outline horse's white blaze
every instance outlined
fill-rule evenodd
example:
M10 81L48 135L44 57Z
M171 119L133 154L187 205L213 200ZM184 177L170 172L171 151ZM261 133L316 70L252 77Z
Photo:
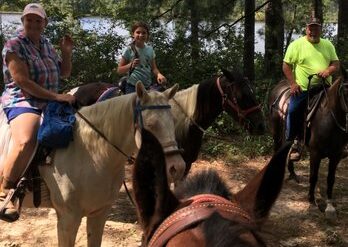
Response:
M133 117L133 110L137 94L142 105L168 105L169 98L175 94L177 87L170 88L164 93L153 92L147 93L142 85L137 84L137 93L113 98L81 109L81 113L98 129L107 137L110 143L106 141L97 133L82 119L77 115L77 119L74 132L74 139L67 148L56 150L52 161L53 165L40 167L40 172L49 190L51 203L56 210L58 218L58 240L60 246L73 246L82 216L90 217L87 222L89 246L99 246L104 225L108 212L115 200L124 178L124 168L127 158L114 148L111 143L130 156L138 151L135 143ZM144 127L151 131L161 143L175 142L174 123L170 109L143 110L142 115ZM2 123L1 130L1 155L8 151L8 133L4 134ZM178 172L183 174L185 165L180 155L181 165L175 164L178 168L181 167Z

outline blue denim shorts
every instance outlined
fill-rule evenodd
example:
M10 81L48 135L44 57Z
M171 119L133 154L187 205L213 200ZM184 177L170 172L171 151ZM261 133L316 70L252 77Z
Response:
M33 113L41 116L42 110L33 108L25 107L8 107L10 108L5 108L3 109L7 117L8 121L8 123L15 118L21 114L26 113Z

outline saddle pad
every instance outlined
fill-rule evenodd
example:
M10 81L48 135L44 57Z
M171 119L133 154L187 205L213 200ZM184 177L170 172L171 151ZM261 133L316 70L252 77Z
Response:
M122 94L119 88L117 87L111 87L107 89L100 95L100 96L97 100L97 102L103 101L114 97L116 96L120 96Z

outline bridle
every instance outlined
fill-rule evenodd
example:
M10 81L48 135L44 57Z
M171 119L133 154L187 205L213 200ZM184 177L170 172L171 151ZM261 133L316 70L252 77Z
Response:
M141 105L139 100L136 100L136 106L134 107L133 116L134 126L135 130L144 128L144 124L142 115L142 111L147 110L151 110L170 109L171 107L169 104L165 105L147 105L145 106ZM97 128L79 111L76 111L77 114L101 137L110 145L119 152L126 157L129 164L133 164L135 160L134 156L128 155L120 148L116 145L114 144ZM174 140L170 142L166 143L161 143L162 146L165 152L165 155L170 155L180 153L181 155L182 151L182 150L177 148L177 144Z
M251 121L246 117L250 114L256 111L262 110L260 105L256 105L251 107L247 109L243 109L239 106L238 101L236 97L233 93L233 90L231 89L231 85L228 86L229 90L232 95L232 100L229 99L229 95L223 91L222 86L221 88L220 78L222 77L218 77L216 81L216 84L222 98L222 107L226 112L227 107L230 107L236 114L238 118L238 121L240 124L245 123L248 121L248 127Z
M236 221L246 224L244 225L256 226L256 224L247 212L242 209L237 203L234 203L220 196L212 194L201 194L189 198L181 203L180 205L186 205L173 212L170 216L166 218L156 230L149 241L147 247L158 247L163 246L173 237L179 233L209 218L212 214L217 213L222 217L228 220Z
M165 105L144 105L146 106L141 105L139 100L137 100L136 105L134 108L133 116L134 126L135 130L144 128L144 123L142 115L142 112L146 110L155 110L170 109L171 107L169 104ZM180 154L184 151L182 149L178 149L176 141L172 141L165 143L161 143L165 155L169 155Z

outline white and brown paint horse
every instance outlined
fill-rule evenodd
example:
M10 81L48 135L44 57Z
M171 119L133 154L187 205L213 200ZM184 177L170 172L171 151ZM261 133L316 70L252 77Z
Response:
M267 246L259 234L259 228L265 222L274 202L277 198L282 187L286 164L287 154L290 148L290 143L284 146L258 174L240 191L234 195L229 191L227 186L214 170L201 171L193 176L187 178L172 192L169 187L166 175L164 154L158 140L149 132L142 129L143 141L135 163L133 174L133 186L139 221L143 231L142 246L152 247L171 246L199 247L204 246L210 247L235 246L256 247Z
M264 134L265 129L264 118L261 108L257 101L252 87L248 79L244 77L237 71L232 72L222 69L223 75L210 78L203 81L177 93L174 98L170 100L175 124L175 133L179 148L183 149L182 155L186 163L186 175L189 171L192 163L197 159L202 142L202 138L205 130L212 125L216 118L225 110L233 119L247 130L251 135L259 135ZM101 97L109 97L118 96L119 90L115 88L112 84L102 83L90 83L71 90L77 98L79 106L89 105L95 102Z
M50 196L48 206L52 206L56 211L58 219L58 238L59 246L74 246L76 236L82 217L87 217L87 224L88 246L94 247L101 245L103 231L107 216L113 203L116 199L124 177L124 168L127 158L114 148L114 145L127 154L137 153L137 144L141 144L140 127L147 129L159 139L163 147L169 153L167 157L170 163L168 169L173 180L181 178L184 172L184 162L179 154L174 152L177 148L174 132L174 124L168 101L173 97L177 90L177 85L162 93L156 92L147 92L140 82L136 86L136 93L110 99L84 108L80 110L84 117L107 138L107 141L99 134L77 114L77 119L74 132L74 139L67 148L55 150L52 164L39 167L41 176L48 188ZM4 143L2 138L2 155L7 153L9 145ZM10 136L4 132L9 127L2 125L1 130L2 135ZM135 118L133 112L137 113Z

